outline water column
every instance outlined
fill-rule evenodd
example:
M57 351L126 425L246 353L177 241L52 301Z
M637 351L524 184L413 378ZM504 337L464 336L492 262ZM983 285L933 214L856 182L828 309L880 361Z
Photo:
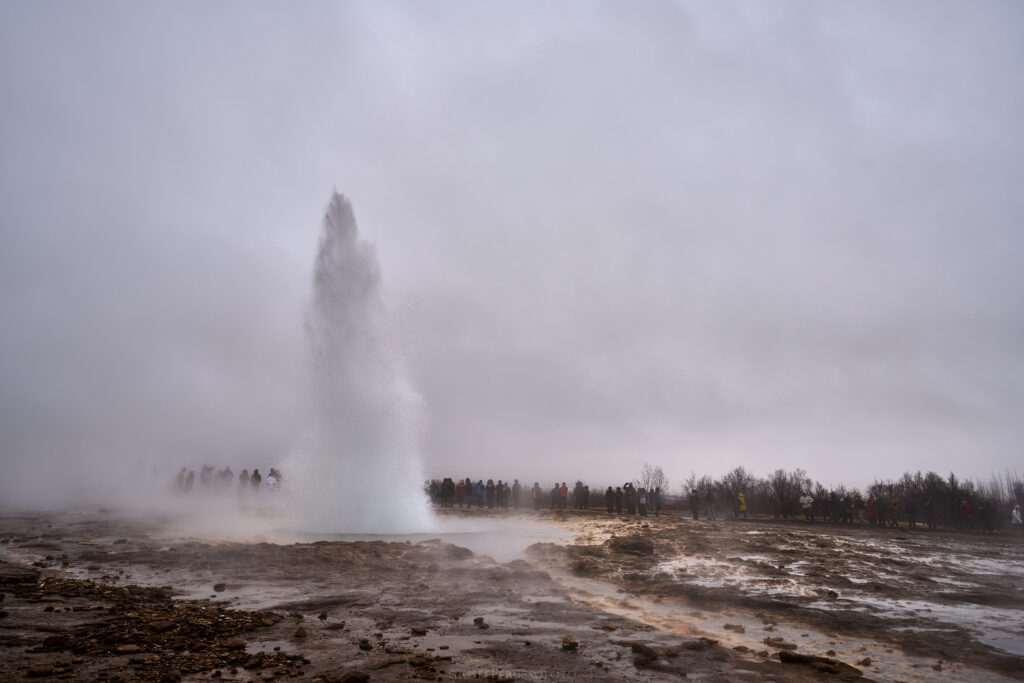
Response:
M322 533L405 533L427 530L432 520L423 490L419 444L422 420L421 399L409 379L403 361L403 354L381 296L381 270L373 245L360 239L351 203L335 191L326 212L313 272L313 295L306 322L311 354L311 396L308 426L285 464L301 525L305 530Z

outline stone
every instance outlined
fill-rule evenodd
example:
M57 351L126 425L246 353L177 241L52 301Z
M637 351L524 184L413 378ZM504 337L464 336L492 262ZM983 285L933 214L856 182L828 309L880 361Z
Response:
M328 616L327 612L325 611L326 612L322 612L318 615L318 619L322 620L327 620Z
M579 643L575 640L569 636L565 636L562 640L561 646L562 650L567 651L574 651L578 649Z
M370 679L369 674L361 671L348 671L339 679L339 683L367 683Z
M616 536L606 541L605 545L614 552L626 554L639 555L652 555L654 552L654 546L651 540L643 536Z
M213 588L214 592L222 592L226 590L226 584L224 583L216 583L218 584L214 584Z
M704 637L700 637L683 644L683 649L694 651L699 651L708 649L718 645L718 641Z
M871 666L871 659L870 657L866 657L856 662L857 667L858 666Z
M726 630L741 634L745 633L745 628L743 625L726 623L723 627Z
M649 660L656 660L658 657L658 653L651 647L643 643L634 641L629 643L629 644L634 655Z
M294 635L295 638L307 638L307 632L305 628L299 627L296 631Z
M116 650L118 654L131 654L139 652L141 648L136 644L127 644L119 646Z
M767 637L762 642L771 647L777 648L781 650L796 650L797 648L796 644L785 641L782 637Z
M61 634L56 634L46 637L43 641L43 647L48 650L65 649L71 646L71 640L67 635Z
M174 624L170 621L166 620L155 620L149 624L151 630L158 633L162 633L172 628Z
M605 621L602 625L602 629L612 631L616 630L616 626L611 622L609 621Z
M231 637L221 642L221 644L225 649L238 650L245 649L247 644L243 638L239 637Z
M411 628L411 634L414 636L425 636L427 633L427 629L423 627L415 626Z

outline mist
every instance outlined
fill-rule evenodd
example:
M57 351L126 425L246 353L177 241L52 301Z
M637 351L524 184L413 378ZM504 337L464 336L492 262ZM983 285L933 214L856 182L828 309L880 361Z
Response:
M1024 429L1016 412L1024 397L1024 318L1020 303L1024 164L1021 7L1015 3L650 3L637 7L605 3L312 3L297 7L242 4L6 3L0 8L0 326L0 500L11 505L124 500L170 484L181 466L272 467L284 463L309 423L309 353L306 325L321 218L334 187L350 198L384 275L380 296L394 318L411 384L421 397L423 476L617 482L636 477L644 461L660 465L675 486L692 470L718 475L739 464L756 473L800 466L818 480L859 484L923 468L981 476L1017 468Z

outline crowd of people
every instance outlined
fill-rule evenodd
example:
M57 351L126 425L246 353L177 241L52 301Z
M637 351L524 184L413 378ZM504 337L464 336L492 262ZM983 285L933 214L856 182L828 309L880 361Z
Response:
M280 490L282 483L282 476L277 468L271 467L265 479L260 473L258 468L254 468L250 474L249 469L243 469L237 477L237 490L240 495L244 495L250 492L258 492L264 488L274 491ZM232 489L236 478L229 465L219 470L209 465L203 465L198 476L200 489L210 490L225 491ZM179 492L187 492L192 491L196 483L196 471L183 466L175 476L174 489Z
M554 510L570 508L591 510L591 493L589 485L578 480L571 490L565 482L555 482L549 490L536 481L526 492L517 478L511 483L490 479L485 482L480 478L475 483L468 477L455 481L450 476L439 480L431 480L425 483L424 490L436 507L511 509L529 506L536 510L543 508ZM647 516L649 510L658 516L662 508L662 494L659 486L650 491L629 482L619 487L610 487L603 493L606 511Z
M465 478L456 481L451 477L425 482L424 489L434 506L456 508L518 509L523 508L560 510L570 508L589 510L601 504L592 505L590 486L579 480L571 489L565 482L557 482L549 489L536 482L526 490L517 479L510 482ZM793 514L793 506L777 500L773 516L777 519L799 518L812 523L819 521L836 525L857 524L882 528L937 529L937 507L929 498L920 506L911 498L903 499L869 495L865 500L859 493L841 495L833 490L821 499L815 499L807 489L794 501L800 514ZM666 502L661 487L646 488L627 482L621 486L608 486L603 495L605 513L646 516L650 513L660 515ZM721 513L728 519L748 519L747 498L742 491L732 495L708 487L702 492L692 488L684 498L693 519L717 520ZM972 502L964 497L950 501L947 519L956 531L995 532L995 509L983 501ZM1012 531L1023 533L1020 504L1012 509L1010 523ZM670 504L675 508L681 507L681 500Z

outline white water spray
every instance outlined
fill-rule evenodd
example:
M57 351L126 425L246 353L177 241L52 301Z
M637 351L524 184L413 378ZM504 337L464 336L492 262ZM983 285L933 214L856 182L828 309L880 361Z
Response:
M286 462L284 471L290 480L301 526L310 531L326 533L405 533L428 530L432 520L422 487L422 469L419 457L421 414L420 398L409 380L380 294L381 271L373 246L360 238L350 202L334 192L325 215L314 271L313 300L307 315L307 331L312 353L312 399L310 424Z

